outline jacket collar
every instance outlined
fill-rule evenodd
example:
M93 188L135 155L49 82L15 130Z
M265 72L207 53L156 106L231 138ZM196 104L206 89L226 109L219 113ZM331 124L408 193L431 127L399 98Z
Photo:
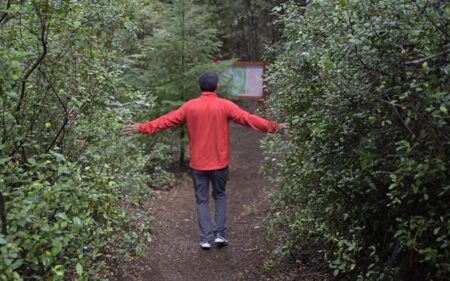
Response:
M201 96L203 97L208 96L218 97L217 96L216 92L208 92L204 91L206 92L201 92Z

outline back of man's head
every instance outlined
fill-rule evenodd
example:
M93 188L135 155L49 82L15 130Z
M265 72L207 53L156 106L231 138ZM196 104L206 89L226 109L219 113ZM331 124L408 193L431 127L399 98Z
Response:
M205 73L201 75L200 76L198 80L201 91L205 91L212 92L216 91L218 83L219 78L217 74L215 73Z

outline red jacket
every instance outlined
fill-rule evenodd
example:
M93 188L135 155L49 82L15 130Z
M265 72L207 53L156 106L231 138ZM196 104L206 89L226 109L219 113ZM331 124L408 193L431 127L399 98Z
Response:
M228 122L231 120L238 124L248 126L257 130L265 132L272 132L276 131L278 124L249 113L241 109L231 101L217 97L216 92L202 92L200 97L190 100L183 104L180 108L149 122L143 123L139 125L139 132L146 134L151 134L165 129L174 126L186 123L189 137L190 155L190 167L197 170L213 170L225 168L229 163L229 131Z

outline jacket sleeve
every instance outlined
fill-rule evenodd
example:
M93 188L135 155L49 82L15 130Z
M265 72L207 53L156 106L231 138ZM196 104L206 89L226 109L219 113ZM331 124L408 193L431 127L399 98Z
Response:
M247 126L260 131L265 132L273 133L278 129L279 125L278 123L269 121L265 119L252 114L248 112L243 110L233 103L228 101L226 106L227 108L228 117L234 122L241 125Z
M185 115L186 110L184 105L179 108L166 114L161 116L158 118L148 122L142 123L139 126L139 132L145 134L152 134L161 131L170 127L176 126L185 123L186 117L186 113Z

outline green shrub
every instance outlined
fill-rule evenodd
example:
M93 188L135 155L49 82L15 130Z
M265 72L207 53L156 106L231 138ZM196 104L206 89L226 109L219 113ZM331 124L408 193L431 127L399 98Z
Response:
M449 83L449 8L444 1L348 1L315 1L306 6L287 4L280 20L285 27L282 50L267 76L270 86L273 107L287 119L291 126L291 138L286 142L278 138L265 140L269 159L275 158L281 151L286 157L284 162L270 161L269 165L276 171L279 188L273 195L274 207L278 212L275 220L287 230L284 250L294 253L306 244L319 243L335 276L352 280L442 280L450 277L450 215L448 206L450 201L450 134L448 110L450 106Z
M2 254L0 261L0 280L20 280L34 275L40 276L46 280L58 280L76 273L82 281L105 267L104 261L110 257L116 259L128 254L140 239L131 223L138 215L129 216L128 208L142 198L146 180L146 176L141 175L147 159L137 154L139 148L116 138L118 143L112 147L109 141L104 140L103 149L98 146L81 156L82 162L67 162L63 155L53 152L28 159L28 164L24 167L12 162L2 166L2 192L6 200L8 230L7 235L0 234L0 250ZM133 160L127 156L134 155Z
M133 90L121 79L128 66L119 62L124 42L120 41L121 35L129 33L132 23L129 18L137 8L136 4L117 1L74 2L40 1L7 2L8 7L0 11L0 199L0 280L97 280L98 272L113 264L118 269L126 256L138 250L139 236L149 232L148 215L138 208L139 204L148 194L146 168L149 157L143 153L143 146L121 135L120 129L131 117L131 112L141 112L153 106L151 95Z

